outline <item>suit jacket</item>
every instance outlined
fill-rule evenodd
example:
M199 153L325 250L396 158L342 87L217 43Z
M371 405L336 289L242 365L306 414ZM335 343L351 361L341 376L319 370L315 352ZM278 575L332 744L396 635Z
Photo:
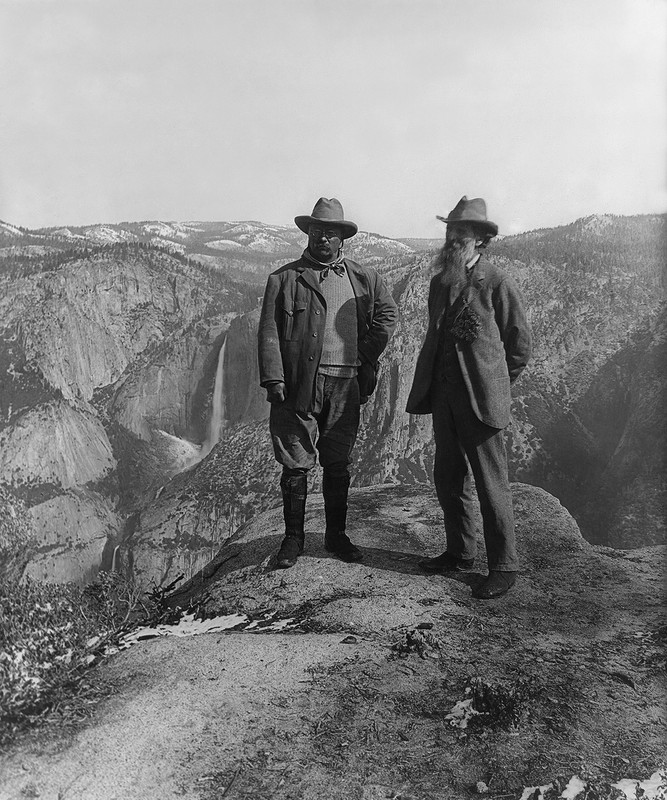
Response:
M265 290L258 332L258 350L260 377L260 385L265 386L274 380L286 383L286 404L302 412L312 411L315 381L322 350L327 306L320 290L319 274L304 260L300 259L280 268L269 276ZM388 342L397 322L397 309L394 300L377 272L346 258L345 263L355 297L357 319L360 395L368 395L375 386L365 385L367 381L374 384L376 363Z
M455 345L458 361L473 411L483 423L496 428L505 428L510 422L510 384L516 380L528 362L531 352L531 334L520 292L514 280L500 269L481 259L474 268L470 306L477 314L481 322L481 329L477 338L469 343L457 341ZM418 360L406 411L415 414L432 413L430 392L439 337L443 335L442 326L446 311L456 299L455 292L441 273L431 280L428 303L429 325Z

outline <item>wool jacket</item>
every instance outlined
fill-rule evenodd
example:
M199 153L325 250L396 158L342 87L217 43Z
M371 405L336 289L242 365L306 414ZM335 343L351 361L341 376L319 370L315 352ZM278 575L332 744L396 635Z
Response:
M470 307L482 322L478 337L469 343L456 341L456 353L473 411L480 421L494 428L504 428L510 423L510 386L519 376L529 360L532 347L531 334L521 294L514 280L502 270L481 259L475 266L470 297ZM442 326L448 308L456 301L456 291L441 273L431 280L428 303L429 324L423 345L417 361L413 382L406 409L410 414L432 414L431 386L439 339L443 335Z
M313 408L316 375L321 357L326 316L326 302L321 292L319 274L302 258L278 269L269 276L264 295L258 333L258 355L261 387L278 380L286 384L286 404L301 412L311 412ZM397 322L397 308L392 296L376 271L346 258L345 265L355 297L358 328L357 332L360 394L366 397L373 389L378 359L386 346Z

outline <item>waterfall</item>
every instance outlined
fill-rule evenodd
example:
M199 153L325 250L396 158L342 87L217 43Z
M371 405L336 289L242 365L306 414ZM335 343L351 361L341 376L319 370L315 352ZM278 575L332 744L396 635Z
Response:
M200 454L200 458L204 458L210 452L220 439L221 433L225 423L224 410L224 364L227 336L225 338L219 352L212 402L211 412L206 437L202 445Z

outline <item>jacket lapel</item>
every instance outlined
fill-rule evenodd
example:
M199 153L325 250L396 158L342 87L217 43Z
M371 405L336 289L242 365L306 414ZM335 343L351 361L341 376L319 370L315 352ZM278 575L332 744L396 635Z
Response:
M321 295L321 291L318 279L313 269L310 268L302 261L297 268L297 270L300 274L298 278L305 283L312 289Z
M474 271L472 285L478 290L482 288L484 281L486 277L486 265L481 258L474 268Z

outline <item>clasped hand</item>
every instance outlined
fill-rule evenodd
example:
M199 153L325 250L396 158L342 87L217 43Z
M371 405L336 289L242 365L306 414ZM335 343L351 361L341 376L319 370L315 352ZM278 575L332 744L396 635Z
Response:
M286 396L286 387L284 382L276 382L266 386L267 397L266 398L268 402L272 404L285 402Z

